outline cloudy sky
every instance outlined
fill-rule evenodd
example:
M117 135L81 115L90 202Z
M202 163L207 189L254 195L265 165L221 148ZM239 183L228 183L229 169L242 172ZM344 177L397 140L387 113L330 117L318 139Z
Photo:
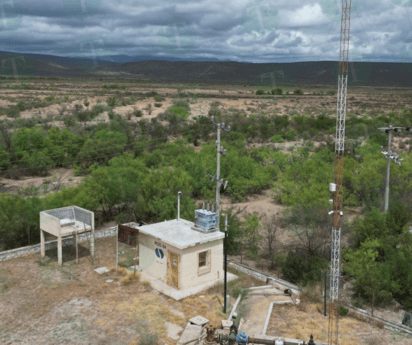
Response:
M67 56L118 55L136 55L215 58L222 60L257 62L285 62L339 60L339 52L341 0L125 0L0 0L0 51L7 51ZM412 62L412 0L352 0L350 43L350 61L360 61Z

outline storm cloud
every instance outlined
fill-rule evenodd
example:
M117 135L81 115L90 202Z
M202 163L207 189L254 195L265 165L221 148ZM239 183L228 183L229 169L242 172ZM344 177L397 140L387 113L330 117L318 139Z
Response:
M192 58L212 58L224 60L256 62L337 61L339 56L341 0L230 0L226 1L216 0L179 1L171 0L0 0L0 33L1 51L44 54L74 57L88 57L106 55L117 55ZM350 61L412 62L412 0L352 0Z

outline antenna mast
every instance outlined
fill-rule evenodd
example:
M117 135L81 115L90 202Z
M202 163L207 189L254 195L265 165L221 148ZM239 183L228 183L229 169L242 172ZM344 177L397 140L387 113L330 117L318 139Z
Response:
M333 193L333 211L329 212L333 215L331 250L330 294L329 312L328 345L338 344L338 329L339 325L338 320L339 282L340 276L340 258L341 236L341 222L343 203L343 192L342 188L343 180L344 142L345 131L346 109L348 74L348 62L349 46L350 26L351 0L342 0L341 25L340 48L339 70L338 81L337 110L336 127L335 152L334 184L332 184L330 189Z

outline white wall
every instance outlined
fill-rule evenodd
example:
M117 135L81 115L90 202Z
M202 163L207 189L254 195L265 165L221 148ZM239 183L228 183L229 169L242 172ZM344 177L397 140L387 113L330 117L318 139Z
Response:
M48 214L44 212L40 212L40 229L45 231L48 233L53 235L57 237L60 236L61 227L60 226L60 221L59 219Z
M191 288L223 277L224 272L223 269L223 238L215 241L202 244L184 249L181 261L181 282L180 280L181 289ZM210 272L199 275L198 272L198 253L210 249L211 251L211 268Z
M153 238L144 234L140 233L139 238L139 265L142 269L142 270L165 283L167 283L166 277L167 269L167 251L169 250L177 254L181 255L181 250L173 247L159 240ZM159 253L161 249L163 253L163 258L157 256L155 252L157 248Z

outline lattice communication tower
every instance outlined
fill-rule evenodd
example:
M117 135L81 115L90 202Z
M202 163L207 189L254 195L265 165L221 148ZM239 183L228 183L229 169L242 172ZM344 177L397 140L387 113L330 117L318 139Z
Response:
M336 127L335 150L334 187L330 189L334 193L333 202L333 212L332 210L333 219L331 249L330 295L329 310L328 341L328 345L338 344L338 312L339 290L340 266L341 228L341 221L343 204L342 200L343 194L342 186L343 180L344 145L346 110L347 89L348 79L348 61L349 47L350 25L351 0L342 0L341 25L340 48L339 70L338 79L337 112Z

